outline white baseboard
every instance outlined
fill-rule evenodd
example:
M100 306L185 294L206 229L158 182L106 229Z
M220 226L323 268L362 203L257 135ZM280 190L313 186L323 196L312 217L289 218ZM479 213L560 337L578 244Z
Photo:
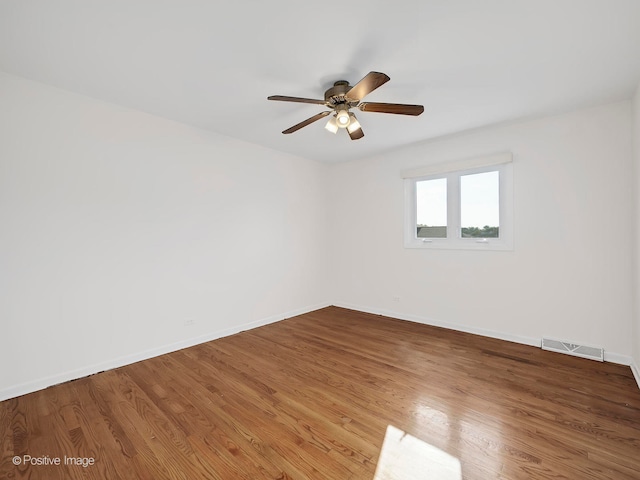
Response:
M485 329L440 321L425 317L344 303L333 303L327 302L297 309L287 312L181 341L129 355L123 356L81 368L34 380L25 383L0 390L0 401L10 399L46 388L61 383L73 380L104 371L120 367L207 342L289 318L333 305L338 307L420 323L507 341L522 344L539 347L542 339L517 335ZM640 388L640 369L632 357L605 351L605 361L630 366L639 388Z
M334 305L339 307L400 319L428 325L440 327L449 329L512 342L522 344L539 347L541 344L541 338L537 338L515 335L503 332L496 331L435 320L430 318L414 315L401 313L380 309L364 307L345 303L335 303Z
M613 352L607 352L605 349L604 356L604 360L607 362L614 363L622 365L630 366L632 363L632 357L625 355L618 354Z
M373 308L360 306L346 303L334 303L335 306L368 313L376 314L423 324L435 326L478 335L512 342L526 345L540 347L542 339L518 335L463 325L440 321L425 317ZM611 352L605 351L604 358L607 362L625 365L631 365L633 371L633 362L631 357ZM636 366L634 373L637 381L640 377L640 372ZM638 383L640 387L640 379Z
M630 365L631 369L639 388L640 388L640 369L638 365L639 364L634 361L632 361Z
M86 366L81 368L34 380L0 390L0 401L6 400L37 391L61 383L73 380L104 371L120 367L207 342L272 323L326 307L331 303L323 303L296 309L291 311L221 330L209 333L181 341L136 353L119 357L95 364Z

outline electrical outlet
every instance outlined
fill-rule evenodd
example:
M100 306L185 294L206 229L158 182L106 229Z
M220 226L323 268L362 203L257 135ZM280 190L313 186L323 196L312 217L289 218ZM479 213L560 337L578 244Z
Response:
M397 296L393 296L392 299L395 302L400 302L400 297L396 295Z
M194 326L195 322L195 320L193 319L188 319L184 321L184 326L191 327L189 326Z

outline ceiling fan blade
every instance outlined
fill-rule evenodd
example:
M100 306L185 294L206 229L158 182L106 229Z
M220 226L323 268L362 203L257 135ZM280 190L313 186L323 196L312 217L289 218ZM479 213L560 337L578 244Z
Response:
M349 137L350 135L351 140L356 140L362 138L364 135L362 128L360 127L355 130L351 131L348 131Z
M351 101L359 101L367 95L391 79L386 74L372 71L370 72L347 92L344 97Z
M332 113L331 111L324 111L309 118L287 129L282 132L284 134L288 134L293 133L302 128Z
M278 95L270 96L269 95L268 100L282 101L302 103L316 104L321 105L325 105L328 103L323 100L312 99L297 97L284 96Z
M420 105L398 104L388 103L365 102L358 105L358 107L361 111L368 112L372 112L396 114L417 116L424 112L424 107Z

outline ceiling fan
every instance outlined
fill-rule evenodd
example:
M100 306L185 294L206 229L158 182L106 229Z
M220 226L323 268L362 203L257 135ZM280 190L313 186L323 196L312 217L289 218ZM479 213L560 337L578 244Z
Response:
M326 91L322 100L277 95L269 96L267 100L283 101L314 104L326 106L332 110L321 112L283 131L282 134L290 134L320 119L333 114L324 128L334 133L340 128L346 129L351 139L356 141L365 135L354 113L349 110L355 107L364 112L374 112L417 116L424 112L423 105L396 104L392 103L360 102L364 97L390 80L387 74L371 71L354 86L350 86L348 81L342 80L336 81L333 86Z

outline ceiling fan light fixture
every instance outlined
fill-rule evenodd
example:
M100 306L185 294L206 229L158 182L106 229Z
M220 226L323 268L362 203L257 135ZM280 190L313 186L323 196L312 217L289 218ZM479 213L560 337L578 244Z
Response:
M349 115L350 121L346 128L347 128L348 132L351 133L361 128L361 126L353 113L349 112Z
M424 106L394 103L362 102L363 98L390 80L386 74L380 72L372 71L351 87L348 81L344 80L336 81L332 87L325 91L323 99L315 99L277 95L266 97L270 100L320 105L329 108L281 132L285 134L291 134L323 118L332 115L324 128L335 134L340 128L346 129L351 140L357 140L363 138L364 134L360 125L354 114L349 111L354 107L364 112L375 112L387 114L418 116L424 112Z
M329 118L329 120L325 126L325 129L332 133L336 134L338 130L338 125L336 121L335 115Z
M338 127L341 128L347 128L351 120L350 115L347 109L339 109L336 115L336 122Z

